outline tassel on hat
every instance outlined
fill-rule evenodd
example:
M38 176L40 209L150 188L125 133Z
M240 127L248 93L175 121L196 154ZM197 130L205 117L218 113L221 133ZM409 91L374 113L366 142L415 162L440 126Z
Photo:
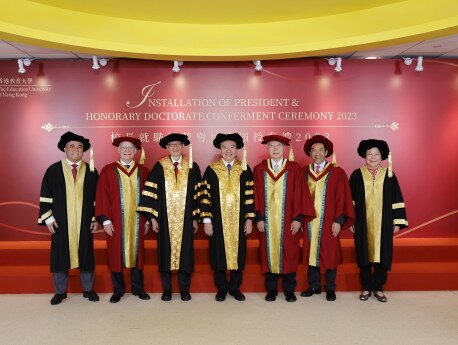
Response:
M146 160L146 156L144 148L142 146L141 156L139 162L140 164L144 164L145 160Z
M334 166L335 167L339 166L337 164L336 158L336 154L334 152L332 162L332 163Z
M94 172L95 168L93 156L93 149L91 146L90 151L90 171L93 172Z
M293 148L291 144L290 149L289 156L288 160L290 161L294 161L294 157Z
M388 159L388 176L390 179L393 175L392 168L392 156L391 152L389 152Z
M189 144L189 169L192 169L193 165L193 161L192 148L192 144Z
M245 171L247 170L247 154L246 147L243 147L243 152L242 161L241 165L242 163L242 170Z

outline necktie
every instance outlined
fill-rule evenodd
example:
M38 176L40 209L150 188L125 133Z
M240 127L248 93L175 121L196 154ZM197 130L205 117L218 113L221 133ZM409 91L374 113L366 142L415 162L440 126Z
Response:
M125 164L125 168L128 170L130 166L128 163L126 166Z
M277 173L278 173L280 169L279 168L279 162L274 162L274 172Z
M73 164L71 165L72 167L72 173L74 181L75 183L77 174L77 169L78 165L77 164Z
M318 174L319 174L320 170L320 166L319 165L315 165L315 173Z
M177 177L178 173L178 165L179 163L177 162L175 162L173 163L174 167L175 176Z
M227 167L229 174L231 169L231 164L227 164Z

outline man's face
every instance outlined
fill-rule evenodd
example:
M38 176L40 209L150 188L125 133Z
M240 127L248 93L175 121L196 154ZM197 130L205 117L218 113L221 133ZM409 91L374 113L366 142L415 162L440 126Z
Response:
M118 147L118 151L120 156L120 159L124 162L129 163L132 161L134 156L136 152L136 150L135 146L131 142L125 141L126 142L121 142Z
M67 159L74 163L78 162L82 159L84 151L83 150L83 143L82 143L78 141L70 141L65 145L64 149Z
M382 159L381 158L381 154L378 148L372 148L368 150L367 149L366 154L365 161L367 166L371 168L377 168L380 164Z
M222 142L220 146L221 154L222 157L224 161L228 162L232 162L235 158L236 151L237 149L235 141L227 140Z
M316 164L320 164L324 162L326 155L327 157L328 151L325 149L324 144L320 143L316 143L311 146L310 153L311 158L313 159Z
M174 142L170 142L166 145L168 150L170 154L173 158L179 158L182 154L183 147L183 143L182 143L178 141L172 141Z
M277 161L283 158L284 148L284 144L278 141L270 141L268 144L268 150L270 158L273 159Z

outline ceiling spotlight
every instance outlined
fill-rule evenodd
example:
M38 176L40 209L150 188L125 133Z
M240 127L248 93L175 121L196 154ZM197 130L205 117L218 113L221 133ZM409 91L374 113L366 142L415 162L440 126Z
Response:
M337 72L341 72L342 70L342 58L340 57L336 57L338 58L327 58L328 64L332 66L336 65L337 66L333 69Z
M253 63L255 67L255 71L261 71L263 68L260 60L253 60Z
M18 73L24 74L25 72L26 74L26 68L25 70L24 66L30 66L32 60L28 58L22 58L17 60L18 66Z
M175 59L172 69L173 72L178 73L180 70L180 66L184 65L183 64L183 61L176 61Z
M93 62L92 69L97 70L101 68L99 67L104 67L106 66L109 59L103 58L98 58L95 56L93 56L92 59Z
M415 66L415 71L420 72L424 71L423 70L423 58L424 57L420 56L416 59L418 59L417 64L416 68Z
M404 59L404 64L408 66L412 64L413 59L409 57L402 57L403 61Z

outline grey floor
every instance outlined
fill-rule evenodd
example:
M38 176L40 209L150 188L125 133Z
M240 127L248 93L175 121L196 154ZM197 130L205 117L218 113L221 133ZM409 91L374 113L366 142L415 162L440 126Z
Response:
M214 302L214 294L194 293L190 302L182 302L176 293L172 302L161 302L159 294L153 294L150 301L142 301L128 293L118 304L109 304L109 294L102 294L99 302L89 302L78 294L70 294L62 304L55 306L48 304L52 295L47 294L27 295L0 295L0 344L25 344L29 345L44 344L240 344L381 344L385 345L432 344L437 345L458 344L458 291L425 291L421 292L387 292L388 303L381 303L372 298L366 302L358 301L358 293L342 292L337 294L337 302L326 302L324 294L306 298L298 297L298 303L287 303L282 295L274 302L264 302L264 294L248 293L246 302L237 302L230 295L224 303Z

